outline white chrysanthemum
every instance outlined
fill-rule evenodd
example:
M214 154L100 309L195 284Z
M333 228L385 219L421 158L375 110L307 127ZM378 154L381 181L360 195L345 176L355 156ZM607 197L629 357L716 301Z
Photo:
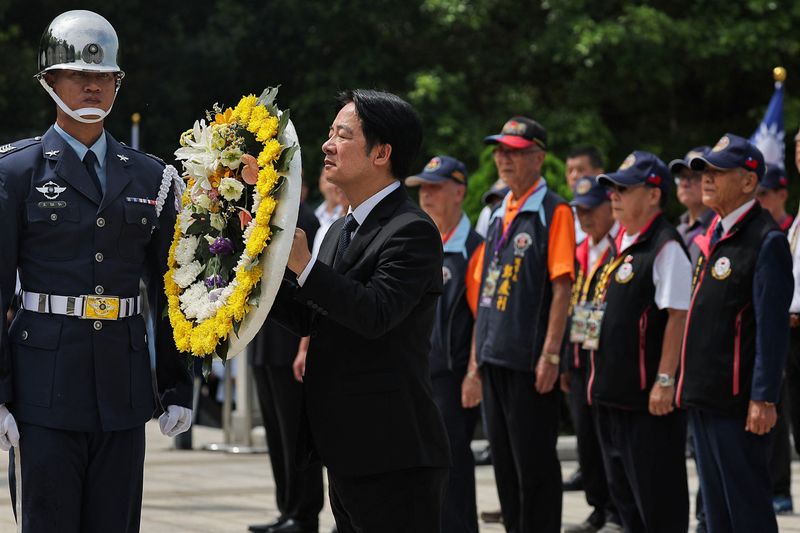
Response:
M201 193L196 196L194 200L196 205L206 210L210 209L212 205L212 201L205 193Z
M188 236L181 239L176 246L175 255L176 262L180 265L183 266L187 265L194 260L195 254L199 241L198 237L194 236Z
M202 310L204 302L208 301L207 291L204 285L203 281L198 281L187 288L179 298L181 307L186 317L190 319L194 319L198 318L198 313Z
M222 197L231 202L237 201L242 195L245 186L238 180L234 178L223 178L218 188L218 192L222 195Z
M182 161L185 172L196 179L196 186L207 190L211 189L208 178L216 169L219 152L213 147L213 132L203 121L195 121L191 136L186 134L183 138L187 145L175 151L176 158Z
M192 217L192 213L189 209L185 209L180 212L179 217L179 221L182 233L186 234L190 225L196 220Z
M204 268L199 261L195 260L188 264L175 269L173 276L174 281L180 288L185 288L192 284L200 273L202 272Z

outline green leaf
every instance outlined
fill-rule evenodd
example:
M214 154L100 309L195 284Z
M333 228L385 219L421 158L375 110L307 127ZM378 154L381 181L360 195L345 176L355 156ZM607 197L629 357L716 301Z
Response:
M238 336L241 325L241 321L234 321L233 324L233 332Z
M213 355L208 355L203 358L202 367L202 373L204 380L208 381L208 377L211 373L213 361Z
M270 224L270 227L269 225L272 234L276 234L280 232L284 231L284 229L278 226Z
M279 176L279 179L273 187L268 196L275 198L278 194L284 185L287 181L286 176Z
M283 149L275 165L276 170L280 173L284 173L288 171L292 159L295 153L299 150L299 146L293 145Z
M222 341L217 345L215 353L225 364L227 361L228 352L229 348L229 344L226 339L226 341Z
M284 109L281 114L277 131L277 138L280 140L282 137L287 126L288 126L290 115L290 109Z
M264 105L272 116L277 116L277 109L275 106L275 102L280 86L279 84L277 87L267 87L258 98L256 102L258 106L259 105Z

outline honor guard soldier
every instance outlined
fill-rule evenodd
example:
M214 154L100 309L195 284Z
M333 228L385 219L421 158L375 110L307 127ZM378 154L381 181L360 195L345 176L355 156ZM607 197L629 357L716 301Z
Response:
M165 435L172 436L190 427L191 383L186 361L179 357L164 309L163 278L176 217L174 189L178 173L157 159L120 144L102 128L124 76L117 63L118 40L114 29L106 19L90 11L69 11L55 18L45 31L39 50L37 78L58 105L56 124L41 137L10 143L0 157L0 216L4 222L0 266L3 312L8 308L18 269L21 282L21 306L8 332L10 350L2 351L0 389L0 428L14 447L9 472L20 532L134 532L139 531L145 445L145 425L156 409L139 286L140 279L147 279L150 306L155 324L156 372L161 405L167 410L159 422Z
M762 153L744 138L726 133L709 153L691 160L691 168L703 171L703 202L718 214L701 243L702 252L695 270L692 301L687 320L676 399L679 406L688 409L694 437L698 469L709 532L777 532L777 526L772 505L768 453L782 378L789 334L788 312L793 288L791 256L786 238L772 216L755 201L759 178L765 173Z
M483 404L504 525L509 532L559 532L561 521L561 472L556 450L560 404L560 389L556 386L574 269L575 238L572 212L568 204L549 189L541 174L546 148L546 131L537 121L524 117L514 117L505 123L501 133L486 138L485 143L494 145L494 159L500 178L511 188L501 205L493 212L485 245L473 275L480 285L475 337L476 355L483 386Z
M614 173L600 175L597 180L612 190L611 199L615 217L623 227L617 241L617 257L608 258L595 288L583 348L592 350L587 392L597 418L597 426L611 494L626 532L671 533L688 530L689 507L685 457L686 429L685 414L674 410L674 377L677 369L683 328L690 295L691 266L680 236L662 213L670 188L671 179L666 165L654 154L634 150Z
M442 531L452 533L478 533L475 490L474 459L470 445L479 414L477 409L481 395L481 384L475 363L469 361L478 286L468 276L470 263L474 265L477 258L476 249L483 239L472 228L461 206L467 190L467 173L463 162L445 155L432 158L419 174L406 178L406 186L419 187L419 201L422 208L434 221L442 237L444 255L442 268L443 292L437 305L431 340L429 360L434 400L443 416L449 438L453 464L450 472L442 513Z
M617 256L615 240L619 232L619 223L614 219L610 201L610 191L593 177L584 176L575 182L573 199L570 203L574 210L587 237L576 249L576 280L573 284L568 339L562 361L561 389L568 394L578 445L578 456L583 487L587 501L595 510L582 524L565 528L565 533L613 533L622 531L621 522L614 506L610 499L601 450L596 431L592 408L587 401L586 390L589 362L589 354L582 346L585 337L588 315L591 310L591 299L607 257Z

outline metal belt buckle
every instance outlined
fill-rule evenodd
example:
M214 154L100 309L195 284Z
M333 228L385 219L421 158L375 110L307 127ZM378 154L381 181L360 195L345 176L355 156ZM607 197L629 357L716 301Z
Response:
M106 296L84 295L84 308L81 318L85 319L104 320L118 320L120 311L120 298L115 296Z

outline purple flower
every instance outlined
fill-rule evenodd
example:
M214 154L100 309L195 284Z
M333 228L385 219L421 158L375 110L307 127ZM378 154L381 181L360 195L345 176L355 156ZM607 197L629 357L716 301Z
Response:
M217 288L221 288L228 285L227 281L221 276L217 274L207 277L204 281L205 285L209 290Z
M232 254L234 250L232 241L228 238L218 237L214 242L209 245L209 250L212 254L217 255L227 255Z

